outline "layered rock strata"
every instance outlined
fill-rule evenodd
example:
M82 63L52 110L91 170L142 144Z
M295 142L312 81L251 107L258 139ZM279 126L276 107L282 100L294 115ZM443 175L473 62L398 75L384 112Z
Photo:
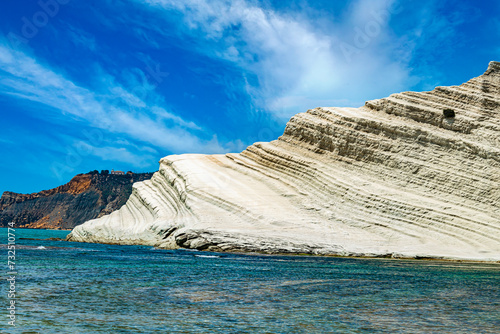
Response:
M421 257L499 261L500 254L500 63L491 62L486 73L459 86L439 87L430 92L403 92L384 99L369 101L361 108L318 108L293 116L280 139L267 143L255 143L239 154L213 155L175 155L162 158L159 169L150 180L134 184L132 193L125 206L111 214L76 227L69 236L68 240L123 244L143 244L166 248L180 247L216 251L251 251L271 253L300 253L330 255ZM456 117L444 117L444 109L452 109Z

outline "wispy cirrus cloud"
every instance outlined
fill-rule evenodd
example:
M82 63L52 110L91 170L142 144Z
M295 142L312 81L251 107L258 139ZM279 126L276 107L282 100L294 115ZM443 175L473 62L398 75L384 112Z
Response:
M149 152L143 152L145 151L139 153L133 152L124 145L108 146L95 146L85 141L76 141L73 146L79 147L80 151L85 150L95 156L100 158L104 161L111 161L114 163L124 163L128 164L137 168L142 168L151 165L151 161L154 161L157 157Z
M181 28L182 33L206 40L206 47L199 50L210 56L231 62L242 69L248 77L246 89L256 106L271 111L275 116L286 119L295 113L319 105L356 105L362 103L365 97L376 97L402 88L411 80L408 65L408 57L395 59L392 53L399 47L386 23L396 14L394 1L357 1L342 15L328 25L315 25L315 18L299 13L278 11L254 1L190 0L181 2L170 0L148 0L139 2L169 17L174 12L182 13ZM362 46L356 45L356 31L360 30L364 35L367 28L371 29L368 43ZM386 79L377 85L366 78L378 78L382 76ZM355 45L347 56L341 45ZM390 38L393 43L387 43Z
M181 152L222 152L226 150L222 145L213 140L213 136L207 135L201 127L170 112L155 102L161 102L162 98L148 91L148 101L126 89L116 81L114 77L102 70L95 76L100 83L99 91L92 90L78 85L55 70L41 63L31 56L18 50L14 50L5 43L0 43L0 85L3 94L19 99L36 102L49 108L52 116L63 122L79 121L91 126L116 135L122 135L131 139L176 153ZM38 115L43 118L47 115Z
M94 52L98 49L96 37L84 30L68 24L66 26L65 32L76 46L83 49L88 49Z
M20 166L16 178L23 181L27 190L38 182L39 177L25 178L30 173L38 175L43 168L47 177L54 177L50 167L57 162L66 176L91 169L132 168L139 167L154 170L158 158L171 153L207 153L239 151L252 142L273 140L282 133L285 123L291 115L319 106L360 106L368 99L384 97L397 91L429 89L437 85L458 84L481 72L487 62L498 58L498 1L453 1L423 0L419 2L396 0L281 1L255 0L103 0L89 6L86 2L71 1L44 25L39 22L30 29L37 31L28 38L24 33L35 15L43 17L42 6L27 6L22 2L6 1L0 15L0 29L10 37L10 31L23 38L10 45L0 37L0 95L2 117L0 139L4 166L11 161ZM15 185L9 171L0 183ZM58 178L52 186L62 183Z

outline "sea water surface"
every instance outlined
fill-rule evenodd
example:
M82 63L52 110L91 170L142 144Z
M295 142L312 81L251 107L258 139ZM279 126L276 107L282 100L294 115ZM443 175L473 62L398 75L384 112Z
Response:
M500 264L378 259L361 259L291 256L267 256L224 254L178 250L174 251L160 250L147 246L120 246L44 240L28 240L23 238L45 239L52 237L64 238L69 232L63 231L16 229L16 327L8 326L8 284L2 284L2 306L1 333L328 333L500 333ZM0 229L3 241L2 251L7 264L7 229ZM9 269L5 266L1 277L5 283Z

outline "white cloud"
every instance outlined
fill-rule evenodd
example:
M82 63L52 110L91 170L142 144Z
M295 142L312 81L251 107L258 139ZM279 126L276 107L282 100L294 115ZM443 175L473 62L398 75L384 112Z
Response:
M69 24L66 27L65 32L73 42L73 43L79 47L83 47L95 52L98 49L95 37L91 34L83 30Z
M184 119L168 111L160 105L154 103L163 100L150 93L147 100L120 86L112 76L104 72L100 73L101 85L99 91L93 91L77 85L52 69L40 63L34 58L22 52L11 49L4 43L0 43L0 71L3 71L0 80L1 93L14 97L40 103L49 107L54 112L61 122L68 120L69 115L71 119L82 121L94 127L116 134L120 134L132 139L151 144L156 147L168 150L174 153L194 152L219 153L226 151L226 148L209 138L205 140L194 134L198 132L201 137L206 137L201 128L193 122ZM127 157L122 151L120 156ZM38 117L46 118L45 114Z
M74 146L91 154L100 158L104 161L121 162L126 163L133 167L142 168L150 166L152 161L158 158L150 154L143 154L145 153L135 154L131 152L125 147L95 146L83 141L74 142Z
M281 119L286 119L295 113L318 106L320 102L330 106L344 100L346 105L359 105L369 98L381 97L405 87L409 80L408 58L402 57L395 59L393 54L398 45L387 26L387 21L400 10L391 0L377 1L357 0L345 14L326 29L324 25L315 25L315 17L306 17L301 13L284 13L262 7L258 2L241 0L232 1L218 0L189 0L180 2L172 0L148 0L144 2L170 16L172 11L182 12L185 33L203 37L207 42L207 46L203 51L213 57L221 58L234 63L248 73L257 76L259 84L248 84L247 91L252 97L257 108L265 108ZM347 56L341 45L353 45L353 53ZM363 40L356 35L369 35Z

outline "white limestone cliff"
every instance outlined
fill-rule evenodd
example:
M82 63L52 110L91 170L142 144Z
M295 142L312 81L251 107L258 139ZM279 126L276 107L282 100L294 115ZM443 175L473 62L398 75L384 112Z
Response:
M240 154L212 155L175 155L162 158L159 169L150 180L134 184L133 192L125 206L110 215L84 223L73 230L67 239L74 241L126 244L144 244L167 248L183 247L202 250L225 251L250 251L270 253L300 253L330 255L421 257L500 261L500 63L491 62L486 73L459 86L439 87L430 92L403 92L384 99L369 101L361 108L318 108L292 117L280 139L267 143L255 143ZM443 109L453 109L456 116L450 119L443 116Z

